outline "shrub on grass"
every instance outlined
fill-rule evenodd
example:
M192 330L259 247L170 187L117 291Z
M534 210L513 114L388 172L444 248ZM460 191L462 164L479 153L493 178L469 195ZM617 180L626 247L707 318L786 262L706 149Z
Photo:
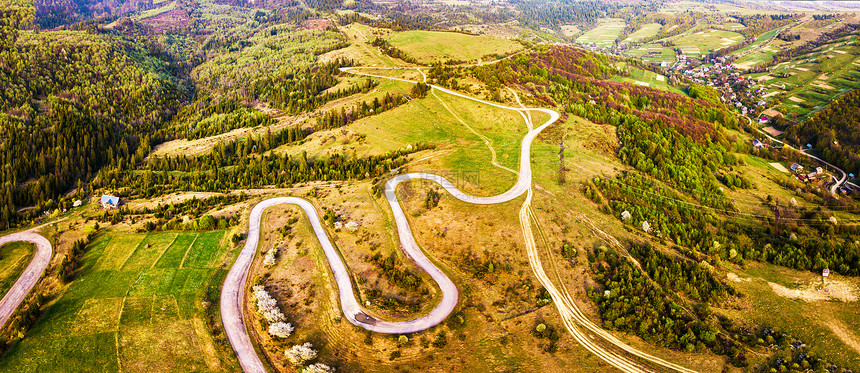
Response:
M309 342L307 342L301 345L295 345L289 349L285 350L284 354L286 357L293 365L298 366L302 365L306 362L313 359L317 356L317 352L313 349L313 345Z

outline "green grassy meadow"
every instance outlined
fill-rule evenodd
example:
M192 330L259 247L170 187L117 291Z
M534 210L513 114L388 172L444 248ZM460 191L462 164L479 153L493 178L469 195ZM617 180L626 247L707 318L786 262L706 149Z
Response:
M32 244L24 242L13 242L0 246L0 297L5 295L30 262L35 252L35 248Z
M449 59L467 61L472 61L490 55L511 53L523 49L522 45L516 41L486 36L477 36L450 32L428 31L407 31L396 33L390 37L389 42L394 46L420 61L429 63L442 62Z
M634 32L629 35L623 42L628 43L634 43L642 39L656 35L661 30L662 26L657 23L650 23L644 25Z
M851 369L860 369L860 354L833 332L832 328L852 331L856 335L860 318L855 302L844 302L835 300L823 301L808 301L791 299L778 295L766 282L770 282L791 288L799 288L811 283L820 282L820 276L809 272L792 270L768 264L756 263L739 272L741 280L731 284L744 293L749 306L743 310L723 309L717 311L733 317L772 327L786 332L808 344L811 350L828 360ZM840 281L853 281L849 278L841 278Z
M660 74L647 70L635 67L629 67L630 77L614 77L610 80L627 82L673 92L683 95L687 95L684 91L678 88L669 85L666 77Z
M593 43L601 47L607 47L613 45L625 26L625 22L621 19L610 19L602 19L599 24L594 29L590 30L577 38L576 42L580 44L588 44Z
M734 32L710 29L703 30L688 34L675 39L675 45L687 55L691 57L698 58L702 55L742 42L744 39L743 35Z
M672 48L662 46L658 44L646 44L636 48L625 51L625 54L642 60L649 63L655 63L659 64L664 61L668 63L673 63L677 60L676 53Z
M206 371L231 371L238 368L232 357L221 353L205 321L204 294L208 286L219 287L226 270L219 267L226 248L220 242L224 235L223 231L196 233L159 233L141 234L107 233L89 246L82 260L81 267L68 289L59 299L47 306L44 314L28 333L27 338L12 345L0 360L0 371L37 372L98 371L148 371L175 372Z
M790 61L774 66L766 78L762 78L761 85L770 91L784 94L784 98L776 103L775 109L793 120L802 120L828 104L837 96L852 89L860 89L860 48L857 35L851 35L822 46L809 53L796 57Z

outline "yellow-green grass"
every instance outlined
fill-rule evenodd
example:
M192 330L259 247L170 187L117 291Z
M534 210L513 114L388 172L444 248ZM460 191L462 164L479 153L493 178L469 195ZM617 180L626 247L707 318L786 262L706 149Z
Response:
M857 37L851 36L830 44L824 45L812 52L797 57L787 63L783 63L774 67L769 74L771 78L761 84L771 91L785 91L786 100L776 103L775 109L794 120L803 120L811 114L827 105L837 96L851 89L860 89L860 47L855 45Z
M740 43L744 40L743 35L734 32L728 31L709 29L704 29L683 36L674 40L676 47L689 56L694 58L698 58L702 55Z
M777 295L767 281L791 288L820 281L819 274L808 272L792 270L768 264L755 263L740 271L736 268L728 268L729 271L737 272L742 280L730 284L746 295L744 299L748 306L741 309L721 309L717 311L736 319L747 320L760 325L779 328L779 330L801 340L807 344L809 350L814 352L827 361L855 370L860 369L860 353L835 334L831 327L841 328L850 332L857 338L860 327L860 312L856 302L794 300ZM858 283L855 279L834 275L834 278L851 283L856 287Z
M343 153L362 157L381 154L421 143L436 146L436 151L416 153L411 159L431 158L408 166L411 171L442 171L455 173L458 178L479 178L479 184L465 185L465 191L483 194L497 194L511 187L517 176L491 164L491 153L481 136L487 137L496 153L498 163L514 170L518 169L520 143L527 130L523 118L513 110L503 110L484 104L432 90L425 98L412 100L398 107L357 121L342 128L314 133L303 144L280 147L277 151L296 156L305 151L310 159L334 153ZM407 83L382 83L395 90L409 87ZM461 123L449 108L467 124ZM356 136L363 139L345 141ZM480 135L473 133L467 125Z
M673 63L677 60L676 53L672 48L662 46L658 44L648 44L629 50L625 52L629 56L637 58L646 62L659 64L663 62Z
M594 44L600 47L606 47L614 45L615 41L619 36L625 27L626 23L621 19L607 18L609 19L602 19L596 27L577 38L576 42L580 44Z
M347 47L332 51L320 56L319 61L326 62L334 60L338 58L347 58L356 62L356 64L367 66L387 66L387 67L404 65L402 61L393 58L380 53L378 48L369 45L377 36L373 34L379 30L369 26L355 23L339 28L349 39L352 43Z
M650 24L645 24L637 30L629 35L623 42L626 43L634 43L645 38L653 36L657 34L661 30L662 26L657 23L648 23Z
M723 27L729 30L734 31L742 30L746 28L746 26L736 22L727 22L722 24L722 28Z
M753 43L735 52L736 55L746 53L734 62L734 65L739 68L746 69L771 60L775 54L788 44L778 39L774 39L770 44L763 46L763 44L775 36L782 28L768 31L759 35Z
M523 45L513 40L503 39L486 36L478 36L451 32L429 31L407 31L393 34L388 40L390 44L400 49L408 55L424 63L442 62L450 60L474 61L490 55L502 55L518 51L523 49Z
M24 242L13 242L0 246L0 297L4 296L14 283L32 259L35 249L32 244Z
M151 9L149 10L143 11L137 15L137 19L141 20L158 16L162 14L176 9L176 1L171 2L158 8Z
M577 25L562 25L560 28L563 36L567 37L571 37L576 36L582 32Z
M610 80L628 82L653 88L670 91L680 94L686 95L684 91L678 88L669 85L666 77L660 74L647 70L635 67L629 67L630 77L614 77Z
M216 347L211 332L204 321L207 316L203 304L206 288L218 287L227 271L210 259L224 254L226 247L220 243L224 231L199 233L160 233L142 234L108 233L98 239L87 248L78 271L68 289L59 299L47 306L43 315L21 341L13 344L0 360L0 371L35 372L98 371L157 371L176 372L199 371L234 371L239 367L225 346ZM180 267L181 261L176 260L180 252L186 260L186 267ZM175 259L164 259L168 255Z

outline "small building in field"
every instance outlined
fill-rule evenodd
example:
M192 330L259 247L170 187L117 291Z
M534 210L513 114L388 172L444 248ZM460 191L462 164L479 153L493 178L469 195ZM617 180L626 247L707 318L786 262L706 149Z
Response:
M823 269L822 274L823 277L828 277L830 273L830 270L828 268L824 268L826 269Z
M771 119L764 115L762 115L759 119L759 123L762 124L767 124L770 120Z
M115 196L107 195L103 195L100 200L102 207L106 209L119 207L120 202L120 198Z
M791 170L797 172L799 172L803 170L803 166L800 165L796 163L793 163L790 167Z
M752 142L753 147L757 149L761 149L765 146L764 145L760 140L756 139L755 138Z
M797 177L800 181L807 182L809 180L807 176L807 175L802 174L798 174Z

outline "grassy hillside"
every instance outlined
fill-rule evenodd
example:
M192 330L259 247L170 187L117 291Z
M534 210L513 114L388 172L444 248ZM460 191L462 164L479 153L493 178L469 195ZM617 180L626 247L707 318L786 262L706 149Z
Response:
M0 297L6 294L30 262L35 252L35 248L32 244L23 242L14 242L0 246Z
M410 56L426 64L436 64L450 60L457 61L474 61L480 59L489 60L521 50L524 46L513 40L503 39L486 36L478 36L449 32L425 31L406 31L394 33L387 38L390 43Z
M169 233L143 234L109 233L96 241L86 250L80 271L63 296L46 308L45 314L23 341L13 344L0 360L0 369L27 372L66 372L72 365L100 371L137 370L172 372L203 371L233 371L237 368L234 357L225 351L223 335L216 338L209 324L216 315L210 306L218 301L211 296L227 271L218 268L226 258L225 246L221 243L224 233L219 231L203 233Z

